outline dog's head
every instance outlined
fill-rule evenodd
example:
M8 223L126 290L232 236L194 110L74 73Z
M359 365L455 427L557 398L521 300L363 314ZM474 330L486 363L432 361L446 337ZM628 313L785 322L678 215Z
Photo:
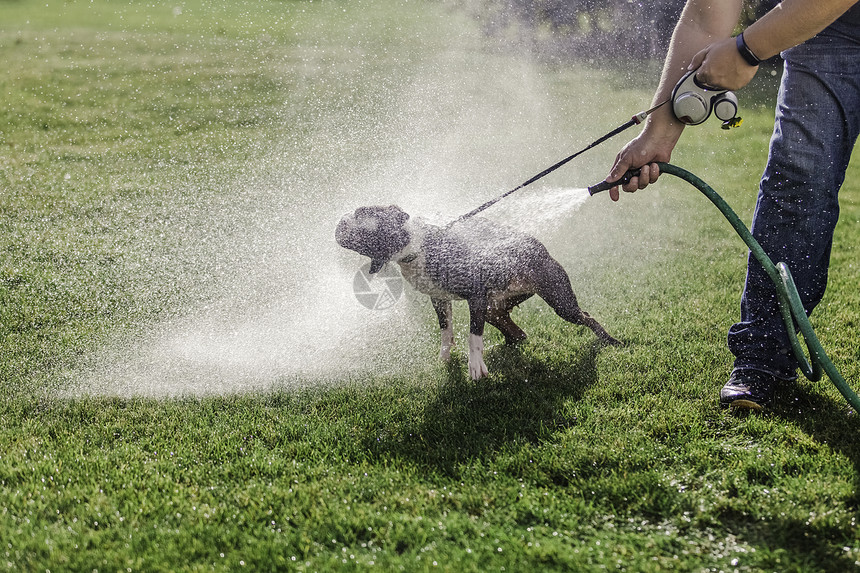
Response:
M391 259L394 254L406 247L409 242L409 234L403 227L410 216L394 204L386 207L380 206L361 207L341 219L336 228L335 236L337 244L371 258L370 273L376 273Z

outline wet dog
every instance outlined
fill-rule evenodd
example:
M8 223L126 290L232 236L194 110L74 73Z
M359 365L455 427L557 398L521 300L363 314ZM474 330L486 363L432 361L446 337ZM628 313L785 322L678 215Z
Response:
M403 277L418 291L428 295L437 314L441 333L441 359L449 361L453 343L452 300L467 300L470 315L469 374L475 380L489 374L483 358L483 332L485 323L491 324L503 334L507 345L527 339L525 332L512 321L510 314L512 309L537 293L565 321L589 327L601 341L610 344L619 344L597 321L579 308L567 274L560 264L552 258L543 244L533 237L513 229L479 218L463 219L444 227L434 226L412 217L395 205L361 207L341 218L335 233L337 244L371 258L370 273L376 273L389 261L398 263Z

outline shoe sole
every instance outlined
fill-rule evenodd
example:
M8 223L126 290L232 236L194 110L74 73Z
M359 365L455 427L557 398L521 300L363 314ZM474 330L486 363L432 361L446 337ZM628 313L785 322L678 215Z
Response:
M746 409L760 411L764 409L763 406L753 401L745 399L737 399L732 401L725 405L732 408L741 409Z

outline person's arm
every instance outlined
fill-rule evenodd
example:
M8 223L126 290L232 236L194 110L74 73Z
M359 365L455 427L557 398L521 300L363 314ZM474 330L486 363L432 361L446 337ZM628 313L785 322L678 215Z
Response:
M749 65L738 52L734 38L730 36L740 13L741 0L688 0L675 30L654 101L658 103L670 97L675 84L689 70L698 68L697 78L705 84L730 89L740 89L754 77L758 67ZM858 0L785 0L745 30L744 38L749 49L761 60L767 59L816 35L849 9ZM684 127L674 116L667 104L651 116L639 136L626 145L618 154L608 177L609 180L617 180L630 168L641 167L641 175L623 186L624 191L632 192L656 181L659 174L655 161L668 161ZM610 190L610 196L617 201L619 194L617 187Z
M855 4L858 0L784 0L761 18L749 26L743 33L747 46L758 59L766 60L813 37L833 22ZM739 56L734 38L724 38L696 54L691 63L691 69L700 68L696 76L706 84L734 90L744 87L752 78L757 68L748 64Z
M730 35L739 17L743 0L688 0L675 27L657 90L653 99L652 106L669 99L676 84L687 71L694 56L712 43ZM654 162L669 161L672 152L684 128L683 124L676 119L669 105L663 105L648 118L640 135L625 146L618 155L607 179L611 181L619 179L628 169L639 167L642 172L623 187L625 191L634 191L656 181L659 172ZM618 187L610 189L610 196L614 202L619 198Z

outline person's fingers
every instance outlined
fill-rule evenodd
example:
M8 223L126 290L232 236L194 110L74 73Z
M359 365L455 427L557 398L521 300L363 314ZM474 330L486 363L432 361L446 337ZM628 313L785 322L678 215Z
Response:
M690 71L697 69L701 66L708 53L710 46L695 54L689 64L687 69Z
M639 174L622 186L622 189L626 192L633 192L644 189L649 185L655 183L658 179L660 174L659 167L656 163L649 163L651 164L646 164L639 168Z
M650 164L649 174L650 178L649 183L650 184L656 183L660 175L660 171L659 166L657 163Z

